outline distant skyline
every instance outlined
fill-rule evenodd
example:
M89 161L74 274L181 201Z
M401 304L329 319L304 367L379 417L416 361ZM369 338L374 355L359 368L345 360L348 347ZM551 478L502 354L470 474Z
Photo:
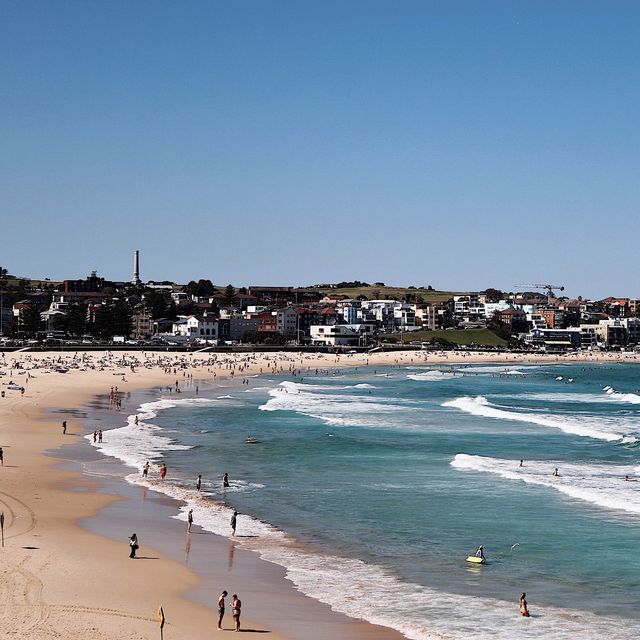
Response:
M141 279L185 281L207 277L217 284L300 285L355 279L449 290L516 289L517 282L564 284L567 296L640 296L636 257L640 206L640 39L640 5L635 2L412 2L162 1L4 2L0 30L1 65L0 264L17 275L57 279L86 277L93 268L108 279L131 280L134 249L140 249Z

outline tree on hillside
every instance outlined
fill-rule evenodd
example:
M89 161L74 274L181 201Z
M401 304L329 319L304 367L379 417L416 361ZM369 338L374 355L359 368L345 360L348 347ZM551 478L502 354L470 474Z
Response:
M188 283L186 287L186 292L190 295L194 295L200 297L211 296L216 293L216 289L210 280L206 279L199 279L198 282L193 281L193 280Z
M118 299L113 307L111 316L112 330L112 335L121 335L126 337L130 336L132 329L132 311L128 303L123 299Z
M177 319L177 314L178 316L176 303L172 298L166 310L166 318L173 321Z
M225 305L232 307L237 301L237 297L235 288L230 284L225 288L224 299Z
M144 293L146 310L154 320L155 319L166 317L167 303L167 297L163 292L155 290L150 290Z
M87 323L86 319L87 309L86 305L82 303L78 303L70 306L67 315L67 329L70 334L74 336L82 336L85 332Z
M127 302L123 299L117 299L114 305L110 306L103 305L95 312L95 324L93 329L93 333L103 339L110 339L115 335L129 337L132 330L132 311Z
M486 296L487 302L497 302L501 300L505 299L505 294L500 290L493 288L489 288L481 292L481 294Z
M500 316L497 311L487 323L487 328L494 332L497 335L507 340L512 336L512 331L511 326L505 323L500 321Z
M42 323L40 316L40 311L37 305L31 305L22 310L20 319L19 328L20 335L31 338L35 338L38 331L40 331Z

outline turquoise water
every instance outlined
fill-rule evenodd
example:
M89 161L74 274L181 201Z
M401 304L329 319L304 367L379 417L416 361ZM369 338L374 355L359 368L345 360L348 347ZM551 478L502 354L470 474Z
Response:
M599 638L633 638L640 634L640 617L636 605L640 592L640 558L635 552L640 526L640 464L638 460L640 429L640 366L602 365L406 367L287 378L252 378L249 385L213 389L197 398L166 399L140 407L140 422L106 433L102 450L138 468L147 460L167 462L170 482L160 489L186 501L197 522L215 533L229 535L230 508L239 510L238 531L241 543L287 568L289 577L300 590L348 614L391 626L414 638ZM464 560L482 543L489 561L484 567L470 566ZM526 590L533 618L519 618L516 599ZM192 487L196 474L203 474L203 491L199 496ZM219 478L228 471L232 486L224 491ZM243 444L249 433L259 442L254 445ZM152 468L150 484L159 488ZM128 480L142 482L136 472Z

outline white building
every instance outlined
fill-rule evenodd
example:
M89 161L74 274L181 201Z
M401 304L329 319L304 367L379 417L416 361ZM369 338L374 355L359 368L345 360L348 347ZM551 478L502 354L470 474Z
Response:
M488 320L492 319L495 313L505 311L506 309L513 308L513 305L505 300L501 300L497 302L485 302L484 307L485 314L485 318Z
M186 317L182 316L173 324L173 334L193 339L218 340L218 324L216 319L212 317L191 315Z
M310 325L310 333L312 344L317 345L342 346L351 346L366 345L369 337L373 335L374 330L374 326L370 324L352 324L348 325Z
M369 301L362 301L360 308L357 313L357 319L361 322L367 322L376 321L386 331L394 331L399 329L408 330L416 326L416 305L393 300L371 300Z

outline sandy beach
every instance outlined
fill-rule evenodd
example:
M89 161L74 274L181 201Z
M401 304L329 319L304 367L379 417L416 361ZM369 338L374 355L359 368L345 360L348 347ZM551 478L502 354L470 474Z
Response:
M0 387L0 441L5 461L0 471L0 509L4 514L4 544L0 574L1 612L0 637L43 639L57 638L136 639L160 637L157 610L161 604L166 612L165 638L208 638L223 633L217 631L216 593L197 594L203 582L193 568L199 566L195 549L189 567L148 543L154 540L169 546L176 531L184 531L180 522L172 522L161 532L137 531L140 541L139 560L129 560L127 517L136 506L105 491L105 483L62 465L56 457L44 454L67 445L90 448L83 436L88 430L81 410L96 396L107 404L112 388L118 387L115 403L124 393L155 388L171 389L174 397L185 376L206 382L270 373L303 373L307 370L421 364L605 361L636 360L636 354L603 354L559 356L490 353L415 351L334 356L318 354L229 354L145 352L38 353L22 352L0 354ZM236 587L244 603L242 625L247 637L302 638L328 637L376 639L403 638L398 632L345 617L297 592L280 571L248 551L244 552L239 585L253 585L249 599ZM207 553L216 555L206 568L209 583L231 586L226 572L228 541L218 536L209 536ZM118 516L110 536L104 536L79 523L107 508ZM230 598L223 629L232 630ZM184 545L183 534L176 541L176 557ZM9 389L11 381L25 389ZM67 420L67 431L64 435L61 421ZM120 541L114 540L120 527Z

